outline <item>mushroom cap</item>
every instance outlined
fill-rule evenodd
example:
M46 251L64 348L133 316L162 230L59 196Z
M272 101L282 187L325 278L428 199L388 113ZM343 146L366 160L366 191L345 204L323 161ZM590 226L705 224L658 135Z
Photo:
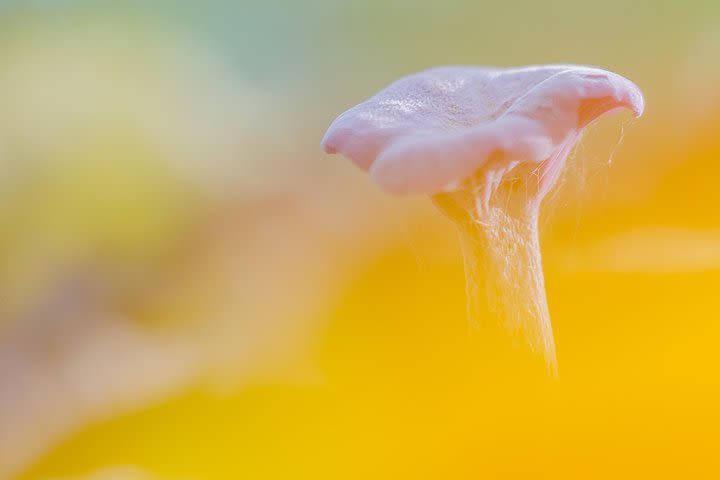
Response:
M513 165L527 162L538 163L567 155L568 146L582 129L603 114L616 109L627 108L639 117L645 108L641 90L625 77L597 68L572 65L548 65L506 69L465 66L438 67L401 78L366 101L341 114L330 126L321 144L327 153L340 153L371 174L372 179L383 189L398 194L433 194L452 191L477 171L493 156Z

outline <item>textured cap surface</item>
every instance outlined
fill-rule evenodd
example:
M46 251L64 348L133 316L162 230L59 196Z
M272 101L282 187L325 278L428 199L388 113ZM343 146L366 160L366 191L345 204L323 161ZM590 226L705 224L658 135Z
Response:
M325 152L342 154L370 173L374 181L383 189L398 194L432 194L452 190L481 167L492 154L501 153L508 163L541 162L560 150L565 151L568 139L575 139L579 131L604 113L621 108L631 109L637 117L643 113L644 100L639 88L624 77L602 69L571 65L549 65L507 69L464 66L438 67L401 78L366 101L341 114L330 126L322 143Z

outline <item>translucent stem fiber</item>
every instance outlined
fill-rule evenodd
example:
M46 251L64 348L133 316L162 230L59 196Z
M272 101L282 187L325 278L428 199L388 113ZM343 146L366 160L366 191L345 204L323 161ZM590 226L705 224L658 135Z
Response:
M556 354L545 289L538 233L538 210L534 208L516 215L499 207L490 207L482 216L480 221L457 223L464 258L468 303L468 313L471 324L476 328L483 346L494 359L510 364L527 361L544 363L547 370L553 376L557 375Z
M557 377L556 353L546 296L538 230L539 211L542 200L556 181L569 149L563 147L556 157L539 165L520 164L506 161L501 157L493 160L455 191L433 196L434 204L457 225L464 257L470 323L478 332L477 339L488 356L485 360L490 368L501 371L514 365L522 372L530 366L542 366L542 371Z

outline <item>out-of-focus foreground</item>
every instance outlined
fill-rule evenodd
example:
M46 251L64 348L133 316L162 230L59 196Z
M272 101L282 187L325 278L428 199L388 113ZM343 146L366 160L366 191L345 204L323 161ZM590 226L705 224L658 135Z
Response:
M259 1L89 2L6 1L0 4L0 478L178 479L423 478L714 478L720 469L716 438L720 423L720 323L720 96L720 7L713 1L560 1L550 6L532 1ZM347 162L320 154L319 141L333 117L399 76L437 64L516 65L553 62L595 64L632 77L645 92L648 108L641 123L617 116L595 125L574 154L561 185L546 202L542 226L546 281L560 368L560 382L488 381L475 357L466 321L462 265L454 230L423 198L390 199Z

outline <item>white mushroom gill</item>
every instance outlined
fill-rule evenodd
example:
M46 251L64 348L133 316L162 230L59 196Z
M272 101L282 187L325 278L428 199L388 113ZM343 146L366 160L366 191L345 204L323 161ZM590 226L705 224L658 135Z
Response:
M464 248L470 318L481 328L487 349L510 346L509 352L518 352L518 346L526 346L535 356L543 359L549 373L556 374L555 348L547 305L538 235L539 204L556 182L570 152L585 127L606 112L625 108L640 116L644 109L644 99L638 87L624 77L598 68L570 65L552 65L505 69L462 66L439 67L401 78L368 100L343 113L332 123L322 143L326 152L342 154L368 173L382 189L395 194L429 194L439 209L457 225Z

